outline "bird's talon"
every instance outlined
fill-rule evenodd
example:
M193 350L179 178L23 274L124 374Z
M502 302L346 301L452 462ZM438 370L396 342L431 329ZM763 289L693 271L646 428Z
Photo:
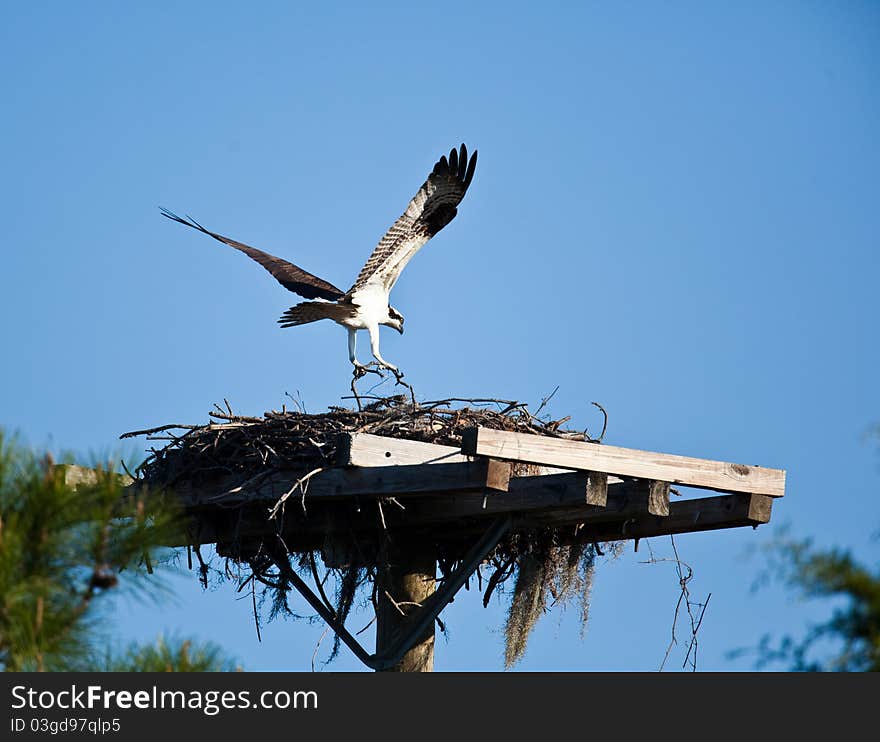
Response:
M369 373L376 374L383 378L385 378L381 371L381 367L377 367L373 362L365 365L359 363L353 366L353 378L355 381L365 376Z

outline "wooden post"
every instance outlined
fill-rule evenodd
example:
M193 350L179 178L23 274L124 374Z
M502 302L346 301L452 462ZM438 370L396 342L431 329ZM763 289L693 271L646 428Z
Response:
M436 549L430 541L407 539L396 533L388 544L387 561L377 578L378 588L378 601L376 643L376 655L381 656L391 649L406 625L408 616L419 610L418 604L422 604L434 594L436 574ZM433 621L412 647L407 651L397 664L385 670L392 672L433 672L435 637Z

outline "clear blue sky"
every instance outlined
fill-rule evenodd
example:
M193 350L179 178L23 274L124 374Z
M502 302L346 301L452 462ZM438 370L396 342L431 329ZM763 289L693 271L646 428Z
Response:
M550 412L597 431L596 399L610 411L607 443L788 469L788 491L769 527L681 536L678 551L695 568L694 595L713 594L701 633L701 669L747 669L724 654L769 632L796 631L824 613L773 588L751 593L761 561L747 556L783 523L823 545L842 544L875 563L880 458L863 433L880 419L878 316L880 5L865 2L665 3L302 4L301 3L7 3L1 24L3 269L0 275L0 424L33 443L92 455L143 452L116 439L125 430L169 422L201 422L223 397L242 413L260 414L299 392L310 412L341 402L350 376L343 331L328 322L282 332L274 321L295 299L246 257L159 217L158 204L193 215L207 226L293 260L344 288L442 152L463 141L481 153L475 179L457 218L408 267L391 300L408 317L405 336L383 330L383 354L404 368L420 397L495 396L536 402L559 384ZM590 627L581 641L573 615L543 617L520 670L653 670L665 652L678 583L670 566L645 566L631 548L597 573ZM248 600L237 601L229 586L205 594L190 574L177 581L177 603L156 608L120 600L117 615L123 637L149 639L164 631L219 641L251 669L308 669L320 626L277 621L255 641ZM437 670L501 668L503 607L482 608L474 592L463 594L445 615L452 637L437 647ZM345 649L333 669L360 669Z

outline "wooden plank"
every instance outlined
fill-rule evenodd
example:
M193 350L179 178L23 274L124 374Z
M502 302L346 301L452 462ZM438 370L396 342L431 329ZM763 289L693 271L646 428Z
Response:
M463 455L458 447L449 446L408 439L395 438L365 433L343 433L338 436L336 458L336 464L340 466L360 466L364 467L440 463L464 463L472 461L475 457ZM570 471L570 469L534 465L534 470L528 474L556 474Z
M602 444L559 439L551 437L501 431L484 428L476 428L464 432L462 443L462 453L580 470L604 472L621 476L674 483L726 492L738 492L780 497L784 495L785 471L774 469L610 446Z
M670 511L670 503L669 499L670 483L652 480L648 482L648 505L647 509L650 514L661 516L668 516Z
M602 509L582 503L583 489L573 483L567 490L580 504L548 509L536 490L545 492L546 484L534 482L532 486L514 494L521 501L509 510L504 502L510 493L487 497L485 509L480 495L430 496L406 500L406 511L388 507L384 510L388 528L395 532L429 534L432 539L448 540L467 539L483 530L491 519L505 512L514 512L514 530L522 532L538 528L555 527L564 540L612 541L759 525L769 522L774 498L740 493L671 502L669 516L658 516L647 513L647 488L638 482L609 486L608 506ZM329 534L337 534L342 539L355 540L361 553L367 553L371 540L384 538L374 509L364 507L344 519L312 513L308 517L285 523L284 541L292 548L320 548ZM255 538L272 533L275 525L266 523L265 516L249 515L243 520L230 510L212 522L214 526L201 530L203 544L214 541L235 542L245 537Z
M586 493L586 504L594 505L604 507L607 501L608 483L608 474L600 472L589 472Z
M670 523L669 528L680 527L684 521L699 524L701 518L722 522L732 518L738 526L769 522L772 498L758 495L739 494L677 501L668 504L668 515L652 514L649 509L651 495L649 483L640 480L609 484L606 507L599 507L585 503L583 498L585 473L571 473L562 475L513 478L508 492L490 495L470 494L452 494L418 498L408 501L406 512L397 514L401 525L418 526L451 522L459 523L469 519L515 514L519 525L564 525L577 522L612 523L620 530L627 521L656 523L655 519L665 519L675 514L679 521ZM700 503L693 506L685 503Z
M301 474L281 471L247 480L224 478L208 486L193 487L185 484L175 486L174 491L186 507L231 507L261 501L275 501L286 493L295 491L289 496L308 501L361 497L406 497L430 493L480 491L506 492L510 479L510 463L491 459L479 459L472 462L441 464L423 464L358 468L352 467L327 469L312 476L300 486L296 484Z
M346 433L339 436L337 447L337 464L341 466L361 466L366 467L438 463L467 463L471 459L462 454L459 448L413 440L395 438L364 433Z
M399 530L443 528L446 536L467 536L480 530L486 521L501 515L544 512L555 510L599 517L604 509L584 502L587 477L585 473L571 472L559 475L511 478L508 492L463 491L426 493L402 500L406 510L388 506L383 511L388 528ZM284 521L292 543L312 539L320 546L325 545L328 534L336 534L348 541L353 531L363 539L380 532L375 506L369 508L366 499L348 504L336 499L313 498L309 491L305 498L307 515L298 507L288 508ZM243 537L258 537L272 532L277 524L266 522L266 498L250 498L251 507L236 509L221 505L205 511L200 517L201 536L207 544L213 539L231 541ZM609 484L610 519L619 518L617 512L626 510L627 514L647 514L647 487L644 482L630 482ZM298 492L292 502L297 503L300 496ZM272 503L278 497L273 492Z
M583 534L596 541L615 541L748 526L756 526L769 522L773 501L773 497L743 493L671 502L669 515L664 517L644 514L629 515L617 521L601 520L595 515L589 514L585 517L572 513L567 516L557 514L554 518L540 520L544 524L560 527L582 523ZM533 527L536 521L524 520L518 527Z
M554 475L541 475L511 478L507 493L453 493L440 497L415 498L407 502L407 512L401 515L401 525L458 522L469 519L491 518L506 514L574 508L581 512L601 511L604 507L585 502L585 493L587 489L587 475L580 471ZM636 497L645 508L644 484L631 482L609 485L609 491Z
M106 476L106 471L102 471L95 468L69 464L57 464L52 468L56 471L62 471L65 485L74 490L84 486L92 486L98 483L100 476ZM131 477L126 474L116 473L113 475L121 486L129 486L133 481Z

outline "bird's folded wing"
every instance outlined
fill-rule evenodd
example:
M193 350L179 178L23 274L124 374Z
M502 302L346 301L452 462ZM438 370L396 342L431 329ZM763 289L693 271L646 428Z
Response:
M323 299L334 301L343 296L344 292L328 282L315 276L287 261L240 242L208 230L189 217L183 218L161 207L160 212L167 218L195 229L219 241L240 251L260 264L286 288L292 292L309 299Z
M458 205L464 196L473 177L477 159L477 151L469 159L466 147L462 144L459 151L452 149L448 157L442 156L404 212L382 238L362 269L355 282L346 294L350 295L365 286L378 284L386 291L390 291L403 269L416 252L455 217Z

